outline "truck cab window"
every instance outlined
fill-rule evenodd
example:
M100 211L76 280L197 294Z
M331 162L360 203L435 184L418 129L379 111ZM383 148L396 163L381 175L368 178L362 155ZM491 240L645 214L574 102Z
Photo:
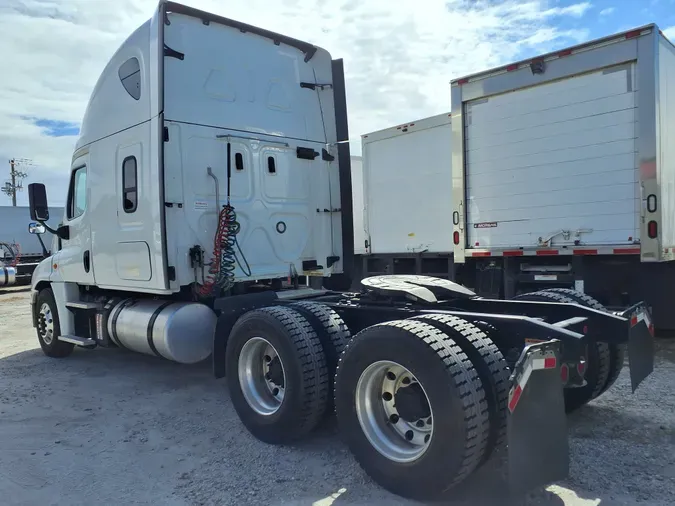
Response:
M137 58L133 57L128 60L119 67L118 75L122 84L131 97L139 101L141 94L141 80L140 65Z
M122 184L123 186L123 208L126 213L134 213L137 207L137 162L135 157L131 156L124 159L123 164Z
M68 204L68 219L74 219L82 215L86 208L86 167L80 167L73 172L72 175L70 187L70 196Z

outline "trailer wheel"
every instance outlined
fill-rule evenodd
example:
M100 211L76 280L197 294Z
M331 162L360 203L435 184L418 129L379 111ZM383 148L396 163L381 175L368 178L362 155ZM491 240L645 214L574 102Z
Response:
M587 367L585 377L587 384L582 387L564 389L565 404L566 412L572 412L594 399L599 395L609 379L610 363L610 350L607 344L589 339ZM543 290L541 291L518 295L513 299L545 302L578 303L577 300L561 293Z
M433 499L467 477L479 464L485 452L489 435L489 413L482 382L472 363L452 338L427 323L421 321L405 320L378 324L362 330L351 340L340 359L335 379L335 404L340 433L361 467L381 486L398 495L418 499Z
M504 357L489 335L477 325L455 316L439 314L427 314L410 319L424 321L452 338L460 347L471 361L477 372L485 390L490 420L490 433L485 454L481 462L482 465L488 460L493 451L502 449L506 443L508 394L510 385L510 370ZM484 324L496 331L494 327L484 322L477 323Z
M299 312L287 307L274 306L250 311L239 318L233 327L228 340L225 358L227 371L237 371L237 374L228 374L227 382L234 407L246 428L257 438L267 443L280 444L296 440L312 430L324 414L328 393L328 375L325 356L319 338L307 320Z
M325 305L313 302L302 301L288 305L303 315L312 326L318 337L325 353L327 367L329 379L329 392L327 406L327 411L331 412L334 411L334 405L332 392L334 387L334 377L340 355L344 350L351 338L351 334L344 321L337 312Z
M607 344L610 356L608 380L598 395L602 395L606 391L615 383L623 368L624 364L626 349L626 345ZM544 290L546 291L564 294L576 300L581 304L597 310L607 312L607 309L601 303L591 296L575 290L563 288L555 288Z
M39 343L45 355L54 358L64 358L70 355L74 349L74 345L70 343L59 341L58 338L61 334L59 317L56 303L51 288L45 288L39 292L36 303L37 317L37 335Z

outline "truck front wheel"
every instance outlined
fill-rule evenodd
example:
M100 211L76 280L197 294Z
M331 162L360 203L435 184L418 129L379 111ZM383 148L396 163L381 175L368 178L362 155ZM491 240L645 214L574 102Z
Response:
M423 321L406 320L377 324L362 331L351 340L340 359L335 381L335 406L340 432L361 467L380 485L395 494L420 500L437 498L450 488L459 483L475 470L485 453L489 436L489 411L482 382L472 363L456 342L443 332Z
M61 334L59 317L57 307L52 290L48 287L39 292L36 303L37 319L37 335L39 343L45 355L54 358L63 358L69 356L72 352L74 348L73 344L57 340Z

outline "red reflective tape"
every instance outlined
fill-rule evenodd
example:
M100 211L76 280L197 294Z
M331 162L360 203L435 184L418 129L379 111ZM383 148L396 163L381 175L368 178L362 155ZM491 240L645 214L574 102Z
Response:
M513 251L505 251L503 252L503 256L509 256L507 257L516 256L523 256L524 254L525 253L521 250L515 250Z
M637 37L641 35L641 30L635 30L625 34L625 38L628 39Z
M637 325L638 321L638 319L636 315L635 315L631 317L631 327Z
M654 337L655 331L653 323L650 322L648 326L648 329L652 337Z
M560 51L558 54L559 57L563 57L572 54L572 50L570 49L565 49L567 50Z
M614 254L640 254L641 251L640 248L614 248L613 251Z
M487 257L491 256L491 253L489 252L473 252L472 251L471 256L478 257Z
M510 72L518 69L518 64L513 64L506 67L507 72Z
M556 358L554 357L548 357L550 358L545 358L544 363L544 368L547 369L552 369L556 367Z
M509 402L509 403L508 407L511 412L513 412L522 394L522 389L520 385L517 385Z
M560 253L556 250L537 250L536 253L537 256L546 256L557 255Z
M468 78L464 79L461 79L456 82L460 85L468 83Z
M596 255L598 254L598 250L596 249L577 249L573 250L573 255Z

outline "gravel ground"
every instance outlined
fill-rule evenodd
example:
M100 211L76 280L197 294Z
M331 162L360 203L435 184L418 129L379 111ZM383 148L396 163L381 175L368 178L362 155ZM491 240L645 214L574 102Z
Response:
M24 289L0 289L0 488L3 505L91 504L214 505L268 504L273 505L395 505L416 504L384 492L363 473L339 439L333 420L329 419L309 440L290 447L270 447L252 438L238 421L223 381L214 381L208 363L189 367L119 350L77 350L66 360L47 359L39 348L29 318L29 293ZM502 505L671 505L675 496L675 400L671 394L675 381L675 341L660 341L656 370L632 396L626 370L609 392L569 418L571 453L571 478L523 497L505 499L497 461L473 477L448 504L459 506Z

